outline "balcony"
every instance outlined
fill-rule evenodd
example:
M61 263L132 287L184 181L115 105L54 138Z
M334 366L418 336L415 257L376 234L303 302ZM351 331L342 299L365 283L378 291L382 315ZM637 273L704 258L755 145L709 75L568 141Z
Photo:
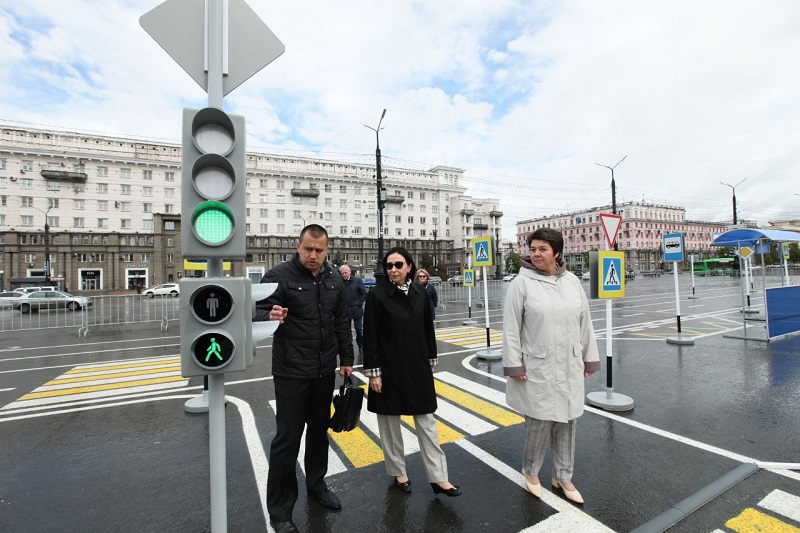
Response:
M405 202L405 197L401 196L387 196L386 201L388 203L390 203L401 204Z
M474 209L465 208L460 211L459 210L459 214L467 216L471 216L474 215Z
M473 229L476 230L487 230L489 229L489 225L488 224L480 223L474 223L473 225Z
M80 182L82 183L87 181L87 174L84 172L76 172L56 170L51 170L43 169L41 172L41 176L47 179L62 181L76 182Z
M318 197L320 193L318 189L306 189L294 188L290 190L292 196L305 197Z
M495 210L494 210L489 213L490 216L495 218L499 218L503 217L503 212Z

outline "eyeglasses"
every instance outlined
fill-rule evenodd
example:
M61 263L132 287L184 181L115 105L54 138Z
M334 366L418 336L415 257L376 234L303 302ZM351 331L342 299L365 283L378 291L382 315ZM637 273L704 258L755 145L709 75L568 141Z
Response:
M387 262L385 265L387 271L392 269L393 268L400 270L405 264L403 261L397 261L395 262Z
M426 279L427 277L428 276L422 275L422 274L417 276L418 279Z

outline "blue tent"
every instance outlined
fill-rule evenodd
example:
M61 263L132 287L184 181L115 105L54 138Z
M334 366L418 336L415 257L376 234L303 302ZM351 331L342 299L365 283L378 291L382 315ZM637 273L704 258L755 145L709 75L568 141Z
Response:
M732 230L724 233L713 240L711 246L751 246L762 240L767 240L775 242L800 242L800 234L792 231L759 229L748 228Z

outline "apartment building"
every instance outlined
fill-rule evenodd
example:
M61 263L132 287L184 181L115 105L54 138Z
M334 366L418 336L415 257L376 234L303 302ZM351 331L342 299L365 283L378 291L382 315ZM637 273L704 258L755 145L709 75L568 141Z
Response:
M684 237L686 255L692 254L701 259L716 255L711 243L715 235L725 231L726 223L691 221L685 219L685 208L636 201L619 204L616 213L623 218L617 239L618 249L625 252L626 265L632 269L652 270L658 268L663 260L663 234L682 233ZM605 248L605 237L599 215L612 213L611 205L535 219L521 221L516 224L516 250L525 255L525 235L538 228L547 227L558 229L564 235L564 256L566 261L577 268L584 268L584 252L591 250L601 250Z
M0 276L4 288L8 279L44 274L45 254L49 254L49 275L71 290L131 290L184 277L203 275L204 265L183 260L180 241L181 145L147 140L6 126L0 126ZM268 269L292 257L301 227L313 222L326 227L330 236L329 258L336 264L349 263L369 275L378 260L377 190L374 164L248 152L246 161L247 249L246 260L225 265L226 273L258 280ZM434 262L449 276L463 270L472 236L499 235L502 214L498 200L468 197L462 169L442 165L426 170L389 167L383 162L382 180L388 196L384 211L384 251L395 245L406 246L419 261Z

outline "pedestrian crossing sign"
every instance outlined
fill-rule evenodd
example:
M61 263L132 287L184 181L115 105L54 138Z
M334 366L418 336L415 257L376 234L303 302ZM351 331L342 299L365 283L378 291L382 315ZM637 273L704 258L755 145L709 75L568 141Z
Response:
M486 236L484 237L477 237L472 239L471 244L474 261L473 262L475 267L489 266L493 266L491 236Z
M599 256L598 297L604 299L620 298L625 296L624 292L625 288L625 269L624 252L612 251L598 251Z
M474 269L465 269L463 279L463 286L470 287L474 287Z

